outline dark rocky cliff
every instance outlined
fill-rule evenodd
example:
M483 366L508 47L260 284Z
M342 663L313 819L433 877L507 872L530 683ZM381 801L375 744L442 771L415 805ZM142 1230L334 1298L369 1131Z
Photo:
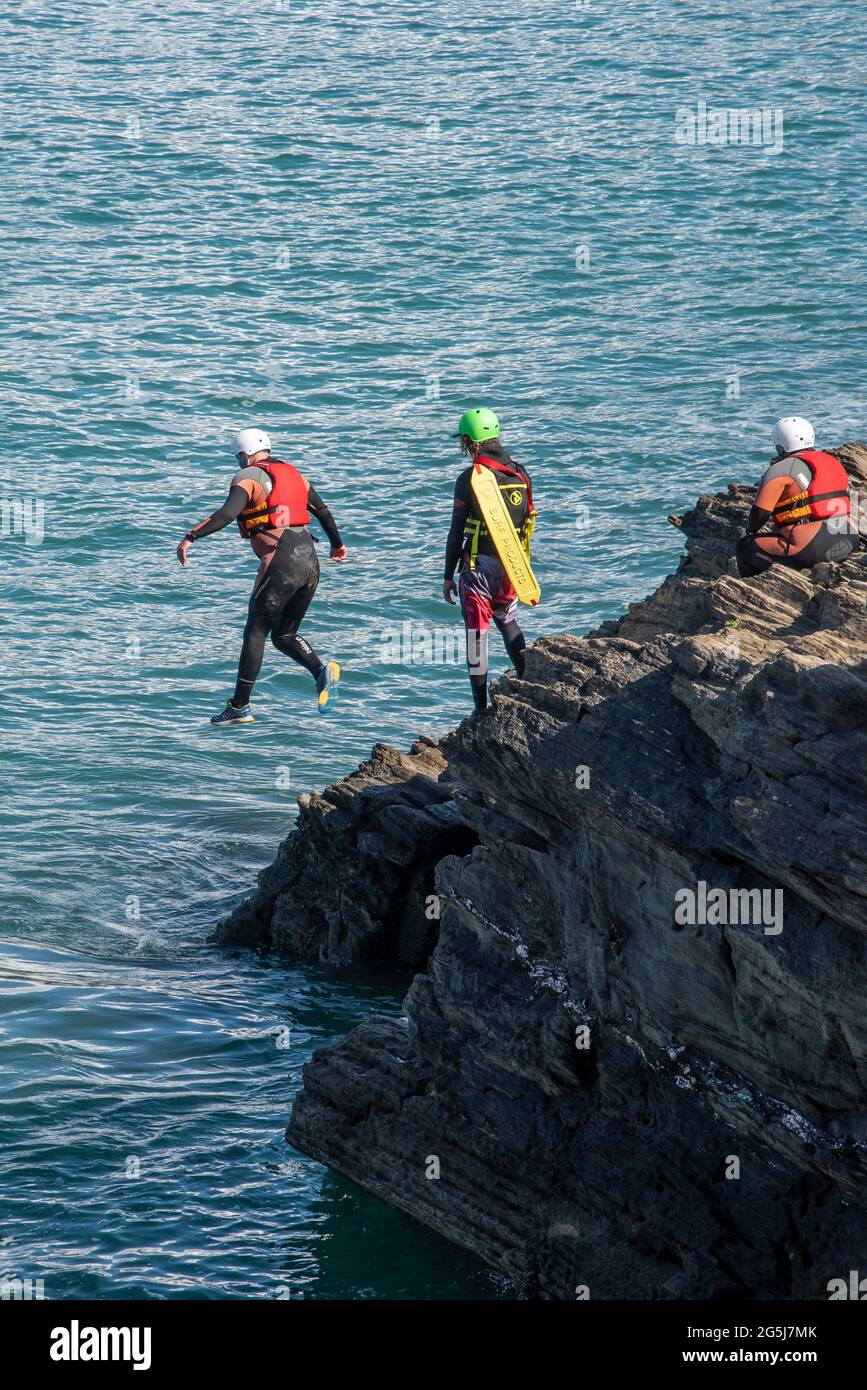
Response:
M502 678L492 713L405 755L380 746L357 772L320 795L301 798L301 816L253 897L219 927L221 942L266 942L291 955L335 964L376 955L415 969L401 1018L372 1018L309 1063L288 1131L289 1141L488 1261L531 1296L610 1298L827 1297L827 1281L862 1267L867 1256L867 828L867 550L839 566L737 579L729 562L753 492L735 484L676 519L688 546L678 572L622 619L587 636L544 638L529 649L525 679ZM682 921L683 891L766 890L764 920ZM867 448L840 450L856 485L867 485Z

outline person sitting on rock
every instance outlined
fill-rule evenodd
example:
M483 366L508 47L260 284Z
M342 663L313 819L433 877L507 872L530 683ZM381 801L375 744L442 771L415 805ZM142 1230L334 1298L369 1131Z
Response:
M748 520L747 531L738 544L735 558L740 576L754 576L767 570L776 562L801 570L827 560L842 564L859 545L859 537L851 515L848 473L836 455L814 448L815 432L807 420L795 416L778 419L772 434L778 456L764 474ZM772 529L763 530L770 523Z

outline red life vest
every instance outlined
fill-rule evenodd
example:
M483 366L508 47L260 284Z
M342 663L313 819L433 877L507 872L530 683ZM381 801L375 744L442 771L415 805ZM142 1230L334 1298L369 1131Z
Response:
M778 503L773 512L774 526L781 527L819 521L833 516L850 515L849 478L846 470L840 461L833 455L824 451L811 449L798 451L788 457L803 461L811 472L811 479L806 489Z
M308 525L311 521L307 503L307 485L301 474L294 466L278 459L270 459L255 465L268 475L273 483L264 507L258 507L252 504L241 512L238 521L242 536L249 537L269 529Z

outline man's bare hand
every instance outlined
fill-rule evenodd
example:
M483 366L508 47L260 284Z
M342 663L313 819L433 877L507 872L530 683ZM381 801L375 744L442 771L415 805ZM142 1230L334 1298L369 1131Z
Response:
M454 605L456 601L456 585L454 579L448 579L444 582L443 589L443 598L449 604Z
M185 567L188 562L188 557L192 542L185 538L178 546L176 551L177 557L181 565Z
M340 562L345 560L348 554L347 547L344 545L339 547L331 549L330 556L331 561Z

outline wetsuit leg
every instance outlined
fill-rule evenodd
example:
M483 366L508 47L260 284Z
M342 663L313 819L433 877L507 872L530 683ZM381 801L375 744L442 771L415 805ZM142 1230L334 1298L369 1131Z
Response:
M498 628L518 677L524 674L526 640L516 620L517 600L513 587L497 557L480 554L473 570L466 563L459 577L460 598L467 630L468 663L475 707L479 711L487 708L488 651L487 646L488 630L492 619Z
M272 627L271 640L276 648L304 667L316 678L323 668L323 663L305 638L297 636L298 629L316 592L319 580L318 571L312 582L297 590L281 611L279 618Z
M769 569L775 560L780 561L785 557L785 546L781 539L775 536L760 537L752 535L742 537L737 544L736 559L738 572L741 577L751 577L762 573ZM760 541L774 541L773 550Z
M488 678L488 631L492 614L493 602L487 575L483 567L471 568L466 562L459 574L458 584L460 601L466 629L467 663L475 710L480 713L487 708L488 700L487 682Z
M467 663L475 710L481 712L487 708L488 698L487 685L488 663L488 631L468 628L466 633L467 651Z
M494 588L492 615L518 677L523 677L525 662L524 653L526 642L517 620L518 603L514 589L499 560L485 562L491 571L491 581Z
M774 563L781 563L790 568L805 569L822 562L843 563L858 546L858 533L830 529L827 522L792 528L790 533L764 533L742 538L737 547L736 556L739 574L744 577L763 573Z
M526 643L524 635L518 623L513 619L505 622L495 616L494 620L501 635L507 651L518 677L523 677L525 669L525 654Z
M249 703L253 687L261 669L265 644L269 629L269 621L265 613L255 603L255 594L250 601L247 621L245 627L235 690L232 699L232 704L237 708L241 708Z
M264 575L255 588L250 600L236 687L232 702L237 708L249 703L252 689L261 669L265 639L270 634L276 646L297 660L316 676L322 668L322 663L307 643L295 635L319 583L319 566L311 537L304 528L285 530Z

